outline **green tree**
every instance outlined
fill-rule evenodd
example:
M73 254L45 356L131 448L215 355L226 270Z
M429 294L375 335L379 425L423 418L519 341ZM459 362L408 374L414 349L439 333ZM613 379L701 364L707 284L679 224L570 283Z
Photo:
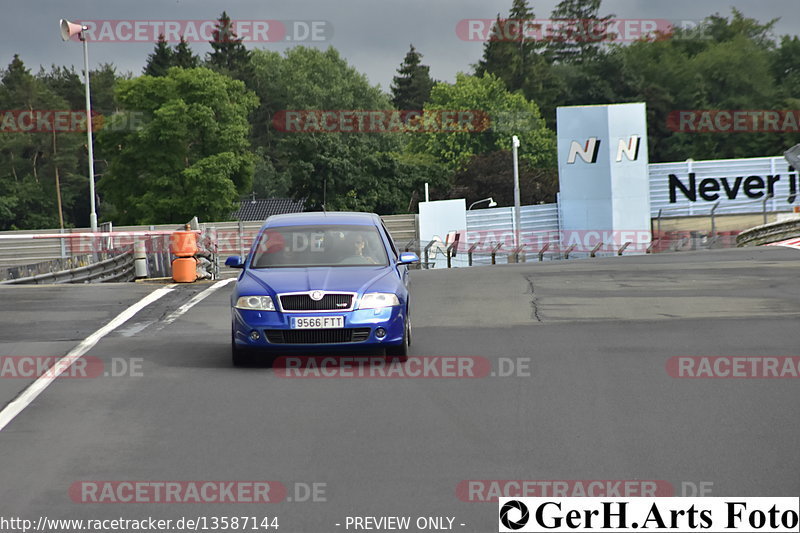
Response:
M512 135L517 135L521 142L520 159L528 162L534 167L555 167L555 140L553 132L547 128L535 103L527 100L522 94L509 92L501 80L488 72L481 77L458 74L456 84L439 83L432 89L430 101L423 107L426 114L435 115L437 111L471 111L484 118L475 131L460 131L457 127L450 131L425 131L413 137L410 143L412 151L431 154L453 171L459 171L465 169L472 156L511 149Z
M489 38L485 44L482 57L474 67L475 75L482 76L486 73L490 73L502 80L510 91L521 91L527 99L536 102L548 124L555 125L555 109L564 90L563 83L556 75L551 64L547 60L544 53L545 41L525 29L525 25L536 18L526 0L514 0L507 20L498 16Z
M188 69L172 68L162 77L145 76L120 82L116 96L123 111L112 117L111 124L100 133L99 143L106 151L110 163L98 186L116 208L115 221L121 223L148 223L183 222L194 216L207 220L224 220L230 215L240 195L251 190L253 169L253 156L248 150L248 113L257 106L257 99L241 82L204 68ZM130 128L132 113L142 113L151 118L138 128Z
M21 123L9 118L24 112L32 112L46 117L48 112L70 109L67 102L56 94L41 80L31 74L19 57L15 55L10 65L3 72L0 81L0 107L11 124L4 123L4 131L0 135L0 229L22 229L55 227L59 226L58 191L62 190L62 211L66 213L73 203L77 192L84 193L87 187L87 178L78 174L76 168L78 155L82 146L80 133L59 132L36 119L32 122L36 126L31 130L20 127ZM72 221L67 219L64 224L69 225Z
M421 110L428 98L434 83L430 76L429 66L421 64L422 55L411 45L409 50L397 71L398 75L394 77L391 88L392 102L398 110Z
M467 205L490 196L500 206L514 205L513 172L512 152L505 150L499 151L476 155L471 158L465 168L454 176L453 181L454 185L449 195L453 197L466 198ZM535 168L524 158L519 164L519 176L521 204L526 205L555 202L558 189L558 173L556 168Z
M173 57L173 65L182 68L195 68L199 66L200 60L198 56L193 53L187 41L181 35L180 42L176 45Z
M614 38L609 29L609 22L614 15L599 17L599 11L602 0L561 0L551 14L551 19L563 21L555 34L547 39L546 54L550 60L560 63L580 63L588 60L599 53L601 44Z
M169 68L173 66L174 62L174 53L172 49L166 41L164 35L160 34L153 53L148 56L147 62L143 71L145 75L154 76L165 76Z
M67 101L70 109L81 109L85 108L85 98L84 83L81 75L78 74L73 67L68 68L63 66L52 65L50 71L46 72L42 68L37 76L49 89Z
M309 209L319 208L373 211L383 214L407 211L426 172L431 180L447 180L446 173L436 162L416 155L403 154L403 136L399 133L358 133L286 131L285 127L276 128L273 119L280 110L392 110L391 100L377 87L370 85L366 77L346 62L334 48L323 50L305 47L294 47L283 54L261 50L253 52L253 84L262 101L254 127L254 146L262 147L263 163L257 164L263 173L260 179L269 180L269 191L287 190L293 197L304 200Z
M210 43L212 50L207 56L206 65L212 69L248 83L251 76L250 59L251 54L244 45L242 39L237 36L230 18L224 10L215 26Z

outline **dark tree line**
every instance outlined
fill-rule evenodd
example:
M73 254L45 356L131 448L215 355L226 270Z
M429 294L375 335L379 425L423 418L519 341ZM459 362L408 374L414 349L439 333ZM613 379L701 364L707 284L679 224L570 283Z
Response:
M678 131L668 119L680 110L795 110L800 108L800 38L774 35L774 21L760 22L733 10L730 15L712 14L697 29L680 29L633 42L622 42L614 32L613 15L602 13L601 0L561 0L549 17L578 23L561 25L548 39L515 30L514 22L535 19L534 9L528 0L512 0L509 13L497 16L492 33L471 71L449 84L434 80L421 52L411 45L400 63L388 93L373 85L334 49L321 50L299 46L282 53L246 48L225 12L221 14L205 58L196 54L184 39L172 47L161 37L148 57L141 77L117 73L112 64L91 71L93 110L103 117L96 130L95 159L99 218L117 223L180 222L191 212L205 220L228 217L238 198L254 193L259 197L286 196L304 199L309 208L368 210L384 214L414 210L424 184L429 182L434 198L466 197L469 202L492 196L502 205L510 204L510 135L522 136L521 179L525 203L553 202L557 188L554 133L556 106L646 101L650 158L652 162L778 155L800 141L797 132L701 133ZM87 136L81 131L16 131L0 127L0 229L88 226ZM416 110L431 115L454 109L481 109L487 118L474 124L475 131L422 129L385 132L293 131L278 126L285 110L327 110ZM0 74L0 110L83 110L84 102L83 72L56 65L33 74L17 55Z

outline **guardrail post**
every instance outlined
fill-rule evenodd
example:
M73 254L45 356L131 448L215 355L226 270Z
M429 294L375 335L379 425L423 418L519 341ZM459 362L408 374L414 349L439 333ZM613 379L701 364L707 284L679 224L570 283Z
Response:
M430 249L436 241L432 240L425 246L424 251L424 260L425 267L426 269L430 268L429 265L429 251Z
M662 212L662 208L659 208L657 218L657 233L659 237L661 234L661 222Z
M451 252L453 249L453 247L457 245L458 241L459 240L454 240L454 242L449 245L446 249L447 268L451 268Z
M502 247L502 243L499 243L492 249L491 254L491 264L494 265L496 264L496 254L498 250Z
M473 266L473 255L474 249L481 243L477 242L472 244L468 250L468 266Z
M148 270L146 250L146 244L144 240L135 239L133 244L134 250L134 264L135 278L148 278Z
M512 251L509 256L509 258L513 257L513 262L515 263L519 263L520 261L520 254L522 251L525 245L523 243L522 245L516 246Z
M590 257L595 258L596 256L596 252L602 247L604 243L603 242L599 242L591 251L590 253Z
M620 247L617 254L618 256L622 256L625 250L631 243L631 241L628 241Z
M66 251L66 246L65 239L66 238L62 237L59 239L60 243L60 249L61 259L66 259L67 256ZM60 233L64 235L65 231L64 228L60 228Z
M713 237L716 233L715 222L715 212L718 207L719 206L721 201L717 201L712 207L710 212L711 226L711 234Z
M539 250L538 254L538 258L539 262L542 262L543 260L544 253L549 249L550 243L548 242L549 243L545 243L543 247Z
M659 239L658 237L653 239L652 239L651 243L648 246L645 253L648 254L652 253L654 247Z
M240 219L237 224L238 232L238 236L240 257L244 257L244 238L243 231L244 233L243 223Z
M768 195L767 193L762 201L762 203L763 223L766 224L768 223L767 214L767 210L766 206L767 202L774 196L770 193Z
M564 258L568 260L569 258L570 253L573 251L576 246L576 244L573 244L569 246L565 252L564 257Z

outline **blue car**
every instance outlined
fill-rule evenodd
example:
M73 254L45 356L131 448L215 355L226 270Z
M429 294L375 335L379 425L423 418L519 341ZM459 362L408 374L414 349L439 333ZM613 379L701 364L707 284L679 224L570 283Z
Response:
M415 253L399 253L379 216L369 213L317 212L271 216L261 228L247 257L231 256L226 261L226 266L243 269L232 292L232 358L234 366L250 363L256 353L266 356L312 349L334 350L363 348L384 350L387 356L406 360L411 338L411 323L409 315L408 265L420 261Z

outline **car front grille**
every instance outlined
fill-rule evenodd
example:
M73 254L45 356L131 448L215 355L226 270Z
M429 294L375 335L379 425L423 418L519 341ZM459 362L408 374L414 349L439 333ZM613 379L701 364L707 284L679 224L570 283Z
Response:
M265 330L265 335L268 341L273 344L330 344L363 342L367 340L370 334L370 328L339 328L335 329L311 329L289 330Z
M284 311L345 311L350 310L353 300L353 294L341 293L325 293L320 300L313 300L309 294L295 294L279 295L281 306Z

